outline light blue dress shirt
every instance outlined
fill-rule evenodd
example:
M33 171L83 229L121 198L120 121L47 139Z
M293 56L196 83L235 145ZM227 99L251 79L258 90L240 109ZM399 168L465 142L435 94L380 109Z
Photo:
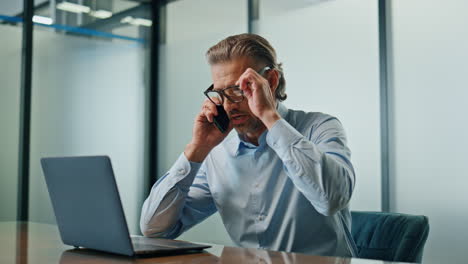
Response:
M223 142L212 150L203 163L189 162L183 153L169 171L156 182L143 205L140 222L140 226L144 235L151 236L174 238L214 213L218 211L229 235L235 244L242 247L333 256L355 256L355 247L350 234L351 220L348 205L354 188L355 176L344 131L339 121L334 117L321 113L309 113L287 109L284 105L278 103L278 111L282 117L271 129L264 132L259 139L259 146L242 141L234 131Z

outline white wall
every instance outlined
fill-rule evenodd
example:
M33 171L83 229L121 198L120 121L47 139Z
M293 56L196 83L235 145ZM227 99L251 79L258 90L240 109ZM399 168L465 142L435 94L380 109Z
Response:
M0 56L1 60L0 65L0 221L12 221L16 220L18 165L18 152L19 148L18 144L19 136L19 117L20 77L21 51L22 31L20 27L0 25L0 36L2 36L0 43Z
M356 185L351 203L351 210L381 210L381 168L379 88L378 25L377 1L350 0L346 1L310 1L296 0L289 2L274 0L260 2L260 19L255 24L255 31L268 39L275 48L285 71L287 98L285 105L293 109L300 109L308 111L324 112L338 117L344 127L348 137L348 144L352 152L352 160L356 173Z
M34 33L34 49L31 144L30 183L30 216L32 221L51 223L55 222L39 159L46 156L95 155L109 155L112 161L117 182L130 231L134 233L139 233L138 225L145 184L144 177L145 96L144 73L144 50L142 46L133 42L103 40L57 34L53 32L36 29Z
M391 12L392 13L394 72L393 82L392 155L392 210L412 214L422 214L428 216L431 228L423 259L423 263L466 263L466 252L468 241L468 205L468 197L466 189L468 185L468 140L467 107L468 89L468 21L466 13L468 9L468 2L463 0L406 0L404 1L392 1Z
M159 101L160 105L159 114L159 150L158 155L159 175L163 175L182 152L186 144L190 141L194 117L199 111L204 98L203 92L212 83L209 67L205 59L205 53L208 48L227 36L247 32L247 5L245 1L215 0L204 0L202 1L178 1L167 4L167 36L166 43L160 46L160 77L159 84L160 88ZM181 239L231 245L231 241L218 214L215 214L180 237Z

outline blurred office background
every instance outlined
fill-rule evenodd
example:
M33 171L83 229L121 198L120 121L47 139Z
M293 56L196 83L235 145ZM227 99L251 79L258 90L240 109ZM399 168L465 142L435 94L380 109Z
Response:
M137 234L140 207L149 190L151 182L168 170L190 139L193 119L203 100L203 91L211 84L210 71L203 55L209 47L229 35L248 32L261 34L271 42L284 66L288 97L284 104L290 108L324 112L337 116L346 128L357 177L356 186L351 205L351 210L388 211L429 216L431 228L424 255L424 263L464 263L464 250L468 237L465 225L468 219L466 187L468 167L468 128L464 114L467 110L468 40L468 2L461 0L290 0L194 0L161 1L156 10L154 0L85 0L51 1L35 0L34 9L30 131L28 205L29 221L56 223L38 159L44 156L92 155L105 154L111 157L131 233ZM23 202L18 201L19 169L26 165L19 163L21 151L21 89L22 85L23 1L1 0L0 8L0 221L14 221ZM187 240L232 245L217 214L180 237Z
M74 1L75 5L69 2L36 0L33 21L37 21L33 28L31 104L31 120L29 176L29 220L50 223L55 220L39 161L42 156L109 155L112 159L125 210L132 231L137 232L136 224L139 214L139 206L143 201L145 170L145 103L148 74L148 47L149 25L134 25L124 22L124 18L137 17L150 23L151 9L148 4L122 0L108 1ZM1 38L0 51L0 101L0 115L2 127L0 141L1 203L0 220L11 220L16 218L19 149L21 66L23 2L15 0L3 0L0 4L0 34Z

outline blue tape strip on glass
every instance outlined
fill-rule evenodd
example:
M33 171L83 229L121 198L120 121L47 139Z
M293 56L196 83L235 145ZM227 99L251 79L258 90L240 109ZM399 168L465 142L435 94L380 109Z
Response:
M39 23L33 23L36 25L62 30L69 32L85 35L92 36L107 38L113 38L126 40L133 41L141 43L145 43L145 40L142 38L135 38L119 35L114 34L106 32L98 31L90 29L69 26L65 25L57 24L47 25ZM0 20L17 23L23 22L23 19L19 17L16 17L0 15Z

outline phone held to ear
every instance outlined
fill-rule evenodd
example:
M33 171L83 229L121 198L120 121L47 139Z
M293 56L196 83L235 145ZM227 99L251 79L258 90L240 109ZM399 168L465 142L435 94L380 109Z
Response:
M223 133L224 133L228 130L229 126L229 122L230 122L227 114L222 105L216 105L217 110L218 114L217 116L214 116L214 123L219 130Z

